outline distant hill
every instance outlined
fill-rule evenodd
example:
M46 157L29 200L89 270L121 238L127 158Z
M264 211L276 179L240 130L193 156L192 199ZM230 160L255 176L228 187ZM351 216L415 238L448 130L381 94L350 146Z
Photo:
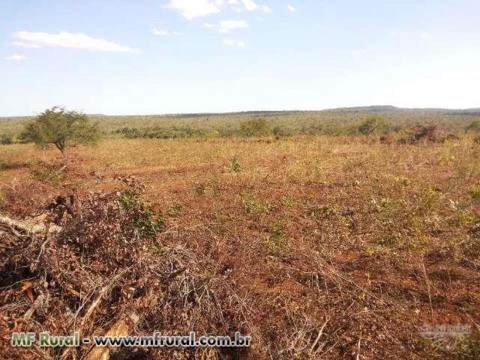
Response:
M340 112L370 112L374 113L381 112L385 112L400 111L403 109L390 105L371 105L373 106L351 107L347 107L339 108L327 109L323 111Z
M335 108L320 110L269 110L247 111L219 113L188 113L166 114L142 115L143 114L126 115L88 114L93 118L101 119L106 118L140 117L145 119L162 117L175 118L180 118L217 117L222 117L231 115L246 116L282 116L298 114L329 113L382 113L387 114L405 112L430 113L440 113L452 115L480 116L480 108L460 109L432 108L403 108L390 105L372 105L368 106L348 107ZM6 121L19 122L33 118L33 116L8 116L0 117L0 121Z
M324 110L322 111L329 112L343 112L366 113L381 113L404 112L421 112L442 113L454 115L480 115L480 108L462 109L431 108L403 108L397 107L390 105L371 105L373 106L350 107L336 108Z

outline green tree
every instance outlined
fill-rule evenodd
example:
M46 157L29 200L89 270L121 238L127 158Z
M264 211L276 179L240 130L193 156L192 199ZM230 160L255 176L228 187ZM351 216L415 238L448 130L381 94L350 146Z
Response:
M100 136L100 132L98 128L97 124L92 124L86 114L74 111L67 111L62 107L54 107L44 111L33 121L27 124L21 136L21 140L25 142L33 142L40 146L45 147L53 143L63 154L67 146L75 144L92 144L97 142Z

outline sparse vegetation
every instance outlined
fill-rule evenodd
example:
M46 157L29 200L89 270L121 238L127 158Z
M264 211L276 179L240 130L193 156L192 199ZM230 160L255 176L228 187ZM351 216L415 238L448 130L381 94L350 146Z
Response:
M470 116L441 115L435 123L429 114L414 113L408 121L405 114L386 116L387 129L361 112L323 115L288 113L272 118L262 114L242 114L229 119L212 115L179 119L176 129L203 129L194 135L132 136L115 132L119 129L173 129L172 124L156 119L116 118L98 126L110 135L93 151L85 146L74 147L70 163L58 159L55 151L41 151L31 144L0 145L0 214L22 221L49 222L63 229L60 233L32 240L0 226L1 260L0 327L12 331L48 330L67 336L79 324L84 335L103 334L132 311L137 317L129 335L145 335L157 331L170 334L196 333L231 335L236 329L254 338L250 349L123 349L118 357L172 358L323 359L359 358L364 359L475 359L479 350L475 325L480 322L480 275L479 148L464 130L472 120ZM417 328L425 324L459 324L471 325L472 334L448 349L420 336ZM242 136L240 123L264 118L269 129L264 138L255 131ZM45 349L45 357L69 358L65 348ZM102 296L92 316L85 318L87 310L110 283L112 288ZM42 294L50 298L34 310L29 319L23 317ZM74 353L79 358L90 350L82 347ZM388 144L379 139L386 134L392 138ZM14 349L22 359L28 350ZM459 138L443 141L452 132ZM217 130L216 137L202 135ZM291 136L281 136L283 130L291 132ZM365 124L366 135L358 128ZM70 207L69 198L78 200ZM0 336L0 348L6 339Z
M271 255L278 256L282 255L283 252L287 249L288 245L288 240L286 235L283 229L283 225L281 221L276 221L271 224L269 229L268 234L265 240L268 248Z
M33 178L41 182L50 182L59 185L66 178L66 174L67 168L63 163L59 162L44 162L40 161L40 162L33 164L30 169L30 172Z
M252 112L225 114L206 114L147 116L105 116L93 115L88 117L97 125L100 132L107 137L134 139L139 138L162 139L238 137L256 137L273 136L277 138L299 135L316 136L320 135L337 136L344 136L368 134L375 136L385 136L392 135L395 141L414 127L434 124L445 133L460 136L466 132L472 134L476 132L476 113L445 110L408 110L391 107L380 107L376 108L358 108L317 111L291 112ZM13 139L19 138L25 125L35 119L23 118L0 118L0 136L6 134ZM25 137L22 141L34 141Z

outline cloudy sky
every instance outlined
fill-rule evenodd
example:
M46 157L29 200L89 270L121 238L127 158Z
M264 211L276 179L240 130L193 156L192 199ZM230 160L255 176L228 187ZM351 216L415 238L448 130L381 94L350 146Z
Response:
M480 107L480 0L409 0L395 1L373 0L24 0L0 0L0 115L32 115L56 104L91 113L118 114L147 114L257 110L320 109L343 106L383 104L411 107L444 107L457 108Z

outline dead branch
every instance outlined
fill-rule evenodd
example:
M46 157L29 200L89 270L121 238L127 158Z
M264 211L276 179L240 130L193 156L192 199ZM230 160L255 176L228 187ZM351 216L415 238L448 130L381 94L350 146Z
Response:
M130 331L129 322L134 325L138 322L139 318L134 312L128 316L128 321L124 319L119 320L106 332L105 336L116 337L124 336L128 336ZM118 349L114 348L111 349L107 347L94 347L88 354L84 360L106 360L110 359L110 354Z
M318 343L323 333L323 331L329 320L328 317L320 329L318 335L315 340L313 344L310 349L310 354L314 354L315 353L314 350Z
M39 309L44 306L45 302L49 301L48 300L48 296L41 294L36 299L29 310L24 314L23 318L26 320L30 319L31 317L37 309Z
M102 298L112 289L115 284L128 270L129 269L124 269L119 273L112 278L109 283L102 288L99 293L96 299L91 304L81 322L80 327L82 329L89 319L95 310L101 302Z
M62 228L56 225L51 225L47 227L46 225L42 224L30 224L26 222L23 222L9 218L0 214L0 225L1 225L8 230L10 230L15 236L19 235L15 233L15 231L24 233L28 236L33 236L37 234L44 233L48 231L50 233L56 233L60 232Z

